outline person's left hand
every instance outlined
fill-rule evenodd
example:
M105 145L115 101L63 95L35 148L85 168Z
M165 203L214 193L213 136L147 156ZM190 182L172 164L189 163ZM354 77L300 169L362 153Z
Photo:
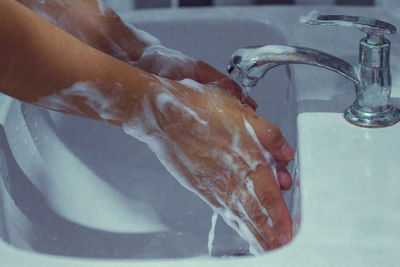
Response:
M240 100L243 99L242 90L238 84L216 69L203 61L192 58L178 51L172 50L160 45L154 45L146 48L141 56L133 65L155 75L177 81L185 79L191 79L199 83L207 85L213 85L219 88L225 89ZM250 97L246 97L244 100L245 104L249 105L254 111L257 107L256 102Z
M124 22L114 11L107 7L99 4L98 0L88 0L84 1L72 0L63 0L47 2L44 4L39 0L17 0L21 3L27 6L61 28L88 45L152 74L165 78L177 81L187 78L203 84L213 85L226 90L242 101L242 89L233 81L210 65L200 60L193 58L173 49L169 49L161 45L157 42L157 38L153 37L149 38L150 34L144 34L139 30ZM256 102L248 96L244 102L255 110L257 106Z

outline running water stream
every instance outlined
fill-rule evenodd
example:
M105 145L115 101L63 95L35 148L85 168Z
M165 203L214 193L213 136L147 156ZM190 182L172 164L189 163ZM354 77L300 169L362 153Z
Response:
M242 98L241 100L244 104L246 100L250 93L251 89L250 87L243 87L242 90Z
M208 237L208 255L211 256L212 256L213 244L214 240L215 228L218 217L218 213L214 210L213 214L211 218L211 226Z

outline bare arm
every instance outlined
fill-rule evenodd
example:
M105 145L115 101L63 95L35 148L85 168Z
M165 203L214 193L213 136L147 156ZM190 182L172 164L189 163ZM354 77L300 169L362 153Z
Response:
M7 0L0 3L1 30L0 43L0 61L10 63L0 65L0 86L3 92L9 95L31 103L39 103L41 98L52 95L64 89L72 87L76 82L87 82L99 89L105 97L111 96L116 90L115 86L119 83L119 89L123 95L115 105L126 112L125 117L112 123L119 125L131 115L136 102L140 101L144 93L152 93L148 82L161 83L149 74L85 45L80 41L56 27L43 18L33 13L28 9L14 1ZM102 120L85 102L83 98L76 97L68 100L81 111L79 115ZM69 110L62 110L73 114L78 109L74 107ZM133 90L131 84L135 85Z
M18 0L18 1L64 30L90 46L105 53L137 67L149 73L173 80L180 80L189 78L203 84L212 84L227 90L239 99L242 99L242 92L240 87L233 81L207 63L162 46L156 38L136 28L132 25L126 24L115 12L104 5L98 0L68 0L48 1L44 4L38 0ZM244 101L254 109L258 106L254 100L249 97ZM175 55L179 55L177 59Z
M293 151L287 143L276 126L258 116L253 110L216 86L197 84L189 86L176 81L155 76L141 70L85 44L17 2L12 0L1 0L0 6L0 62L5 63L0 65L0 91L18 99L67 113L86 117L120 126L129 134L147 143L170 172L184 185L197 194L218 212L240 233L260 251L281 246L291 240L291 220L274 173L274 159L284 168L293 157Z

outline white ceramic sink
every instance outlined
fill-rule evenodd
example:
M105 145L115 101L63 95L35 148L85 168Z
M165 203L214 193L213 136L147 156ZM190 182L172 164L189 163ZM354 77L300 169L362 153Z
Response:
M92 121L47 111L0 96L0 266L167 266L244 266L395 266L400 264L397 242L400 238L398 208L400 204L400 196L396 188L399 175L400 125L384 129L362 129L346 123L340 113L353 101L354 95L352 83L329 71L307 66L296 66L292 68L278 67L270 72L251 93L259 104L259 113L277 124L294 147L298 147L298 172L301 184L300 199L293 198L293 190L285 196L295 222L300 229L291 244L258 257L207 257L207 241L210 224L211 210L195 196L179 185L143 144L123 134L121 130ZM223 71L233 51L244 46L266 44L290 44L320 49L356 63L359 40L362 36L358 32L307 27L298 24L298 17L308 12L311 8L265 7L205 9L163 11L147 11L123 14L127 20L159 37L165 45L202 59ZM219 219L217 224L214 256L246 254L247 244ZM395 11L371 8L344 9L339 8L319 9L326 13L362 15L385 19L399 27L400 21ZM400 97L400 69L393 63L394 97ZM393 36L392 61L396 62L400 54L400 37ZM301 201L301 223L299 210Z

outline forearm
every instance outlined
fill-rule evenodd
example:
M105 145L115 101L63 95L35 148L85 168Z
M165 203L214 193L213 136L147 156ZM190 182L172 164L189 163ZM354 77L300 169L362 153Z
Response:
M105 53L127 62L133 62L139 59L144 49L149 45L149 41L136 34L133 28L125 24L115 12L107 7L97 0L69 0L47 1L43 3L39 0L16 0L45 18L65 31L79 39L83 42Z
M227 78L227 77L206 63L182 54L180 52L171 50L159 45L159 41L154 37L135 28L131 25L124 23L120 17L113 11L96 0L71 0L47 1L45 5L38 0L18 0L18 1L44 17L62 29L89 45L105 53L136 66L150 73L167 78L178 80L186 78L190 78L202 83L206 83L217 82ZM146 49L145 56L142 55Z
M129 120L136 105L145 94L151 94L150 82L156 83L160 82L152 76L86 45L34 13L25 7L12 0L1 0L0 5L0 62L0 90L4 93L24 101L43 105L47 104L42 100L58 94L79 83L84 83L96 88L105 99L113 99L114 111L110 108L109 112L118 112L119 118L115 117L110 122L119 126L125 121ZM66 103L63 107L47 106L65 112L100 120L105 120L87 101L87 96L66 96ZM114 97L117 90L119 97Z

